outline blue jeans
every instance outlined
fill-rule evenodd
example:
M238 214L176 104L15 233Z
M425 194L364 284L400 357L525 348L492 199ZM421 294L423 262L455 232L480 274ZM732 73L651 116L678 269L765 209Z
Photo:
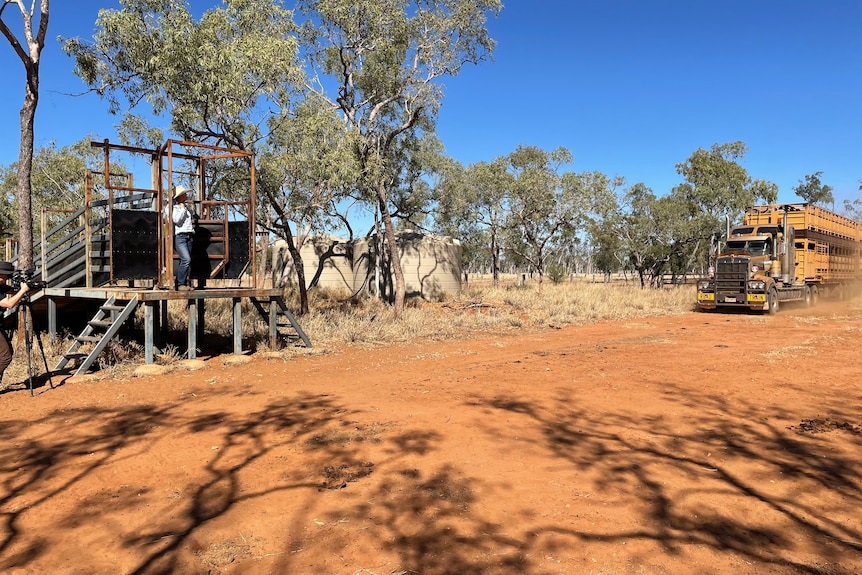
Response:
M187 285L190 270L191 260L191 255L194 238L193 234L188 234L182 233L176 235L174 244L176 253L179 257L179 264L177 272L175 289L180 286Z

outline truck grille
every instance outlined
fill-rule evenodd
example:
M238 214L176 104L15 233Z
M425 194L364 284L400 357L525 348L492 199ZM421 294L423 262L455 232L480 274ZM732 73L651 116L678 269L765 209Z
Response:
M718 258L715 275L716 295L717 301L723 301L725 295L729 295L733 296L746 294L746 283L748 278L749 258L731 257L733 258Z

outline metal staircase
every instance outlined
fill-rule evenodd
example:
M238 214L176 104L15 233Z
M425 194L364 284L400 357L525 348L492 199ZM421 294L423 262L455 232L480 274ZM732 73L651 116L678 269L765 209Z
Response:
M83 375L92 365L98 356L112 339L116 336L124 322L131 317L138 305L137 296L125 302L118 302L112 295L100 308L81 333L75 340L54 368L53 371L61 370L72 360L81 360L74 375ZM82 353L78 351L86 344L95 344L88 353Z
M294 316L289 310L281 297L260 298L250 297L251 302L262 317L271 326L270 341L274 344L278 335L289 341L301 340L306 348L312 348L312 344ZM264 304L269 304L268 310ZM275 317L270 316L275 313Z

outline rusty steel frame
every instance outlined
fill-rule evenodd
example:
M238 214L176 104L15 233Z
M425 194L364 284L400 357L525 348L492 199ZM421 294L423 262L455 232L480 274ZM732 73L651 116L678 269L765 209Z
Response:
M93 175L102 175L108 198L108 230L112 229L111 214L115 191L124 191L154 194L158 212L162 212L164 205L168 206L168 223L171 218L173 206L170 190L174 190L174 159L191 161L197 170L187 173L197 179L200 204L208 206L220 204L225 206L224 220L227 229L228 205L247 205L249 233L248 238L249 266L252 271L250 288L257 289L257 258L255 241L256 235L256 167L253 153L224 147L182 140L168 139L158 150L110 143L107 139L101 142L93 141L90 146L103 149L103 169L99 172L88 172L85 187L85 222L87 239L91 237L91 204L93 192ZM221 201L208 198L206 165L209 160L227 159L231 158L245 159L248 163L249 195L248 201ZM110 155L112 151L129 153L149 157L153 188L134 188L131 174L110 174ZM153 279L161 288L171 287L173 280L173 235L169 223L158 226L159 259L158 264L158 277ZM128 176L127 185L118 187L111 182L111 176ZM92 272L87 264L86 287L93 288ZM229 258L228 239L225 233L224 258ZM88 240L86 250L87 263L91 258L91 248ZM110 266L110 281L114 280L112 255ZM200 154L192 154L187 150L199 150ZM226 265L225 261L216 268L221 269ZM175 151L176 146L186 151Z

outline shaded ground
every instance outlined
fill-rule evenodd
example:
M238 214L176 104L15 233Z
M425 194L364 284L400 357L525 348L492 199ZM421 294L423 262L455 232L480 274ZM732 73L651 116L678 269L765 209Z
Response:
M20 385L1 395L0 460L0 573L103 573L482 574L557 574L862 573L862 314L823 306L807 311L784 310L777 316L699 314L549 330L537 333L342 351L283 360L255 358L248 364L227 366L214 357L205 369L118 381L69 381L52 389L40 386L34 399Z

